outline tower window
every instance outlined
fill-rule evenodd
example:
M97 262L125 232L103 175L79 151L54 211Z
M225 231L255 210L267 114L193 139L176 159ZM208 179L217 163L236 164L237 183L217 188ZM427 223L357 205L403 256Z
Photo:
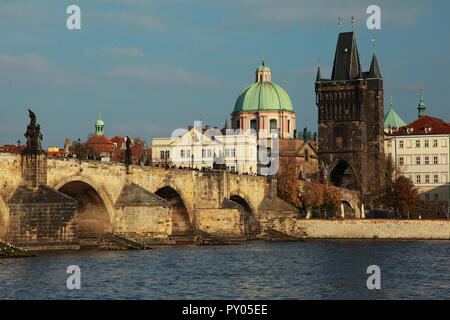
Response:
M337 126L336 128L335 126L334 133L335 143L336 147L343 147L343 146L345 142L345 130L343 126Z

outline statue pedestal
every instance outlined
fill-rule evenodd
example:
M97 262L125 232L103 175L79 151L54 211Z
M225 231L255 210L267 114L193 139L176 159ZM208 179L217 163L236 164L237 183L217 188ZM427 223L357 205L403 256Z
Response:
M41 152L31 153L26 153L26 152L22 154L22 175L23 181L25 185L31 188L37 188L41 185L47 185L47 161L45 153Z

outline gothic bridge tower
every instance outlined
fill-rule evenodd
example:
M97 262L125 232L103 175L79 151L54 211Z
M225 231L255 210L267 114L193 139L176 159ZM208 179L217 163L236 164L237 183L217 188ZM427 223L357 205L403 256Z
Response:
M362 72L359 57L355 36L353 32L339 33L331 79L322 79L319 66L315 84L316 104L318 108L318 138L319 158L325 176L335 185L360 191L364 201L368 200L371 194L375 193L381 182L380 161L384 152L383 135L384 121L383 98L383 81L376 57L374 52L369 72Z

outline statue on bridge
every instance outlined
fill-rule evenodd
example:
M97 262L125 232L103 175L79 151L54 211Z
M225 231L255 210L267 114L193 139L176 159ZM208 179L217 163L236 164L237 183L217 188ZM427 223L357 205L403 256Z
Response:
M127 135L126 140L126 141L125 160L124 158L125 162L126 167L127 167L132 164L132 155L131 144L132 144L131 140Z
M30 119L30 123L27 127L27 132L23 135L27 138L26 147L23 151L25 153L43 153L43 151L41 145L41 141L43 137L42 133L40 131L40 126L36 121L36 117L35 113L28 109Z

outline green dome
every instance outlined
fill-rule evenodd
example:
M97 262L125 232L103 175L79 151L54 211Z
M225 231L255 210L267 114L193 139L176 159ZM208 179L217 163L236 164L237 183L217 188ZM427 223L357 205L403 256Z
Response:
M264 65L262 65L258 67L257 71L265 71L269 72L271 71L269 67Z
M289 96L283 88L272 82L256 82L246 87L242 93L240 94L235 103L234 112L251 111L293 111L293 107ZM269 67L261 66L258 68L267 68Z

